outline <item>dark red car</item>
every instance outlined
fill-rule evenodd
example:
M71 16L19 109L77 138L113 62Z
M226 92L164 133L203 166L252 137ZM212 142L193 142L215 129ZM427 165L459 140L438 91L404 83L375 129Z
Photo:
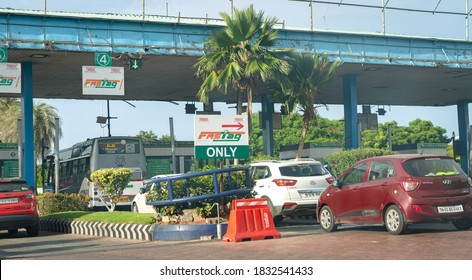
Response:
M0 230L7 230L11 234L16 234L19 228L25 228L29 237L37 236L39 232L39 216L37 198L25 181L20 179L13 179L11 180L0 180Z
M420 222L439 221L451 221L458 230L466 230L472 227L472 195L471 180L452 158L444 156L422 155L392 155L366 159L358 162L352 166L321 194L317 208L317 219L323 229L327 232L335 231L339 224L383 224L390 233L397 235L405 232L408 224Z

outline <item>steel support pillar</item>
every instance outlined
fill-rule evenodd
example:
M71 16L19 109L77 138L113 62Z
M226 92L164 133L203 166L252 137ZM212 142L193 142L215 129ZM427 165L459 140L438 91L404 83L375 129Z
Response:
M356 75L353 74L343 75L343 86L344 108L344 118L345 140L345 149L355 149L359 147L357 117L357 84Z
M266 94L263 94L261 98L262 114L262 118L261 122L262 126L263 148L263 154L265 155L274 156L273 125L273 118L272 118L274 110L274 105L269 99Z
M22 88L21 101L22 127L22 134L23 136L21 145L23 150L22 173L24 178L29 186L33 188L36 193L35 180L35 166L34 143L33 113L33 92L32 69L32 62L21 62L21 84Z
M469 152L468 154L469 148L469 121L468 102L464 100L460 100L457 104L458 120L459 135L460 145L460 160L461 168L465 171L463 172L469 173Z

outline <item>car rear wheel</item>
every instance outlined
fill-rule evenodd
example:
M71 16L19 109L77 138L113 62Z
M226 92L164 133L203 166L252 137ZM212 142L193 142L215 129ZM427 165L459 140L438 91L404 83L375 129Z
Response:
M132 206L132 212L137 213L139 213L139 211L138 207L136 203L133 203Z
M405 231L407 227L403 214L399 208L399 207L395 205L390 205L387 209L384 216L384 223L386 228L391 234L395 235L399 235L405 232Z
M267 200L267 204L272 216L273 221L275 226L278 226L283 219L284 219L283 216L279 215L276 215L276 211L274 206L272 202L269 198L265 197Z
M329 206L323 206L319 214L320 225L325 232L331 232L336 230L337 229L337 225L335 223L335 219L333 214L332 211Z
M38 236L39 232L39 224L37 224L26 228L27 234L30 237L34 237Z
M18 233L18 229L11 229L7 231L9 232L7 233L12 234L17 234Z
M454 220L452 221L453 225L459 230L467 230L471 228L472 226L472 219L465 217L460 219Z

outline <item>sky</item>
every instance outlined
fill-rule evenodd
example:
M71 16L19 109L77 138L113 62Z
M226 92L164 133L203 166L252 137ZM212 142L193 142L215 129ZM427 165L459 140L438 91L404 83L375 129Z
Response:
M168 102L130 101L134 107L122 101L110 101L110 115L118 118L111 120L111 135L135 135L141 131L152 131L159 136L170 135L170 118L172 118L176 140L193 140L193 115L185 114L185 103L173 104ZM60 148L65 148L91 137L106 136L108 132L107 128L102 128L96 121L96 116L106 116L106 101L92 100L35 99L56 107L61 120L63 135L60 141ZM387 34L396 34L458 39L466 39L465 17L427 13L408 13L386 10L385 30ZM313 23L315 30L331 30L382 33L382 17L379 9L359 8L333 5L313 4ZM230 13L231 1L224 0L145 0L145 14L160 15L198 17L220 18L219 12ZM395 120L401 126L407 126L409 122L418 118L431 121L433 125L445 128L449 138L454 131L458 136L457 113L457 106L439 107L421 107L387 106L385 115L378 118L379 123ZM259 0L255 1L233 0L233 6L239 9L247 8L252 2L256 10L262 10L266 16L275 17L284 22L287 28L310 28L310 7L308 2L281 0ZM49 11L87 12L108 13L142 14L143 0L85 0L79 1L47 0L46 5ZM438 11L461 12L466 11L465 0L418 0L414 1L398 0L389 0L389 6L399 6L407 8L419 8L427 10L434 10L439 2ZM0 0L0 8L6 8L44 10L45 0ZM332 119L343 119L343 107L338 105L328 105L328 109L319 108L320 117ZM216 103L213 108L225 114L235 114L235 109L230 109L227 104ZM344 0L343 3L356 3L380 5L382 0ZM197 103L197 110L203 110L203 104ZM254 113L261 107L254 105ZM277 104L275 110L280 109Z

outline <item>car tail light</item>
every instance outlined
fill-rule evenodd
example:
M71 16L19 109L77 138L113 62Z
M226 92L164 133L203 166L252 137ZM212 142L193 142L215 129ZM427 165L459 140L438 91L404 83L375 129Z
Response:
M327 177L326 180L328 183L329 184L333 184L334 182L334 177Z
M274 179L273 181L276 185L280 187L293 186L297 183L297 180L285 179Z
M410 180L408 181L404 181L403 180L402 185L406 192L407 191L412 191L416 189L419 185L419 181Z
M36 198L36 196L35 195L31 193L26 193L28 194L24 194L23 197L27 200L35 200Z

